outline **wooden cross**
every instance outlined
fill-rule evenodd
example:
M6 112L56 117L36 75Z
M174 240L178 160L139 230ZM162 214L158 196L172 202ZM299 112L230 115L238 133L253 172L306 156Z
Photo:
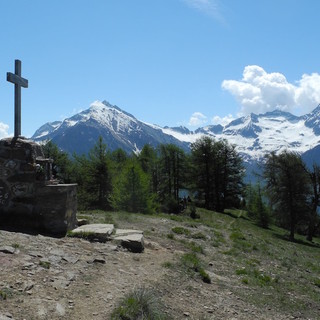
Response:
M14 102L15 108L14 129L14 137L18 137L21 136L21 87L28 88L28 80L21 77L21 61L19 60L15 60L15 72L14 74L9 72L7 72L7 81L8 81L15 84L14 93L15 91Z

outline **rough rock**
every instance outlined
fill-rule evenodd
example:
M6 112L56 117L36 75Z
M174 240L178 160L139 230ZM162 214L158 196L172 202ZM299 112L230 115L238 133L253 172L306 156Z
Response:
M104 242L108 240L110 240L112 234L114 230L114 225L112 224L89 224L87 225L83 225L69 232L69 236L72 236L86 238L90 240L95 240Z
M144 250L144 241L143 232L139 230L123 229L117 229L115 235L113 235L113 240L117 243L118 243L123 247L127 249L132 252L139 253L143 252Z
M41 146L33 141L20 137L0 139L0 203L1 207L0 214L0 226L8 228L12 230L35 233L43 233L58 236L65 236L68 231L75 227L76 223L77 199L76 184L59 184L52 176L52 160L44 158L44 154Z
M0 252L6 253L9 254L14 254L15 250L16 249L11 246L3 246L5 247L0 247Z
M14 320L11 316L3 315L5 314L0 314L0 320Z

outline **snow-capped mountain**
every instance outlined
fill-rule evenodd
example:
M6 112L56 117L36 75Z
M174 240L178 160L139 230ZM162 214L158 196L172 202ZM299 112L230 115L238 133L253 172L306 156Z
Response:
M166 127L162 128L156 125L151 125L137 119L132 115L109 103L96 101L86 110L60 122L59 121L45 124L35 132L32 139L36 141L51 140L64 150L70 153L87 153L93 146L101 134L110 150L121 148L127 152L138 152L146 144L156 146L162 143L173 143L188 151L190 144L206 134L218 140L225 139L230 143L236 145L237 150L246 162L254 162L262 159L264 155L272 151L279 152L286 149L302 154L320 145L320 105L310 113L300 117L278 110L257 115L253 113L247 116L236 119L225 126L217 125L206 126L193 131L183 127L170 128Z
M172 128L162 129L165 133L170 134L182 141L189 142L193 142L200 136L204 134L211 136L217 140L226 139L228 142L237 146L237 150L243 157L247 161L253 160L258 161L262 159L264 155L273 151L277 153L287 149L302 154L320 144L320 105L309 114L299 117L293 115L289 113L278 110L257 115L252 113L250 115L236 119L224 127L220 126L208 126L197 129L194 133L184 134Z
M62 121L58 121L45 124L37 130L31 138L36 141L51 140L58 145L61 149L70 153L85 154L94 146L101 135L110 150L121 148L128 153L140 151L146 143L156 147L161 143L170 143L175 144L186 150L188 149L188 143L180 141L170 135L164 134L161 128L156 126L150 125L138 120L132 115L122 110L118 107L112 105L105 101L101 102L97 101L91 104L90 108Z

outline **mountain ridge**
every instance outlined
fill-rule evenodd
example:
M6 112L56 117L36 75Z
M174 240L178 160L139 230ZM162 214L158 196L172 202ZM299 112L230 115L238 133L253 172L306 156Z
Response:
M105 100L93 102L89 108L65 120L46 123L37 130L31 138L36 141L51 140L57 144L61 149L70 153L87 153L93 146L101 134L111 150L121 148L128 153L140 151L145 144L149 144L155 147L162 143L174 143L186 151L190 150L190 144L205 135L218 140L225 139L230 143L236 145L237 150L246 162L261 161L265 154L273 151L278 152L289 149L302 154L320 145L320 104L311 112L302 116L296 116L280 110L276 110L262 114L256 114L252 113L234 120L224 126L220 125L208 125L192 131L185 127L162 127L150 124L137 119L131 114Z

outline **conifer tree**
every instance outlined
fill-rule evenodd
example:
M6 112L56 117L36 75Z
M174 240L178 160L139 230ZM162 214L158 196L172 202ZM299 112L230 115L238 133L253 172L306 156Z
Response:
M244 170L241 159L235 149L235 146L228 144L227 140L217 141L209 137L204 137L199 139L191 145L193 169L193 175L197 191L200 197L204 198L205 207L208 209L215 210L222 213L227 206L239 206L244 186L243 182Z
M160 201L164 206L164 210L176 213L179 211L179 193L185 183L185 179L187 168L186 155L182 149L172 144L163 144L159 146L159 185L158 192Z
M61 183L71 183L73 179L72 176L72 163L67 153L60 150L59 149L57 145L51 141L48 141L47 143L42 146L43 152L44 152L44 156L53 160L52 167L52 171L54 178L58 179Z
M308 241L312 241L314 235L318 227L320 227L320 218L318 214L318 208L320 205L320 168L317 164L313 164L313 165L312 169L308 171L311 184L312 191L311 202L311 208L308 219L309 219L308 225L307 238Z
M124 210L129 212L144 213L151 213L153 210L153 196L150 190L150 181L148 176L141 168L139 164L135 159L130 159L126 164L121 172L115 180L114 187L112 195L112 201L113 207L119 210Z
M150 183L151 191L152 193L157 194L159 190L159 161L158 157L157 152L153 147L148 144L146 144L142 149L139 155L138 156L138 160L140 164L143 171L147 174L148 174L151 180L151 185Z
M264 168L264 175L266 182L266 186L267 194L271 201L274 210L281 225L288 228L290 232L289 240L294 241L294 236L298 223L306 221L310 207L308 202L310 194L310 183L306 168L301 158L298 154L289 151L285 151L278 155L277 156L274 152L267 156Z
M266 205L263 201L261 187L259 182L257 185L253 187L250 184L247 188L247 195L248 199L247 204L247 208L249 216L250 217L256 221L258 225L264 228L268 228L270 221L270 217L268 209Z
M97 142L89 152L88 157L84 156L75 156L77 181L79 185L79 195L80 203L85 207L105 209L110 209L110 194L112 189L111 170L111 166L106 144L104 144L101 135Z

